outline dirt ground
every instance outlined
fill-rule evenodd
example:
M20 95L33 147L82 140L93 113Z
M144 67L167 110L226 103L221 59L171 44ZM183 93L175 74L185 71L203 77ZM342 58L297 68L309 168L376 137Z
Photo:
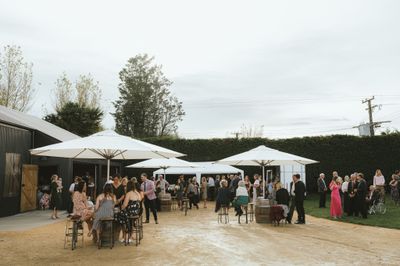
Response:
M208 209L191 210L186 217L179 210L168 213L160 213L159 224L150 223L145 225L144 232L144 238L140 246L124 246L118 243L113 249L105 248L98 250L87 237L85 241L86 245L73 251L63 248L64 221L21 232L0 232L0 265L31 265L35 264L48 265L132 265L137 263L141 265L276 265L348 265L352 264L361 265L399 265L400 255L398 248L400 237L400 230L396 230L363 226L307 217L307 225L286 225L278 227L254 223L248 224L238 224L237 220L231 211L229 224L218 224L216 215L210 205Z

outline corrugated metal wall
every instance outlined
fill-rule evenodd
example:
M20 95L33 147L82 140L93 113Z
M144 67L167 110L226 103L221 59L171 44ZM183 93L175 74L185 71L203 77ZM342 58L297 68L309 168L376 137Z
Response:
M27 130L6 125L0 123L0 217L12 215L18 213L20 208L20 191L18 191L18 195L14 197L4 197L3 195L5 174L6 153L14 153L21 154L21 165L30 163L30 158L29 149L31 148L32 134L31 132ZM18 180L21 182L21 175Z

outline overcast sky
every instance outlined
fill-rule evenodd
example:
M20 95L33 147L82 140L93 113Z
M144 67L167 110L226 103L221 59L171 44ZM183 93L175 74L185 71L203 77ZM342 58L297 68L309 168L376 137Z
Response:
M240 130L241 126L264 127L264 136L273 138L344 133L357 134L357 130L350 128L368 120L368 115L361 100L372 95L376 96L374 103L383 105L374 114L375 120L393 120L382 128L400 128L400 1L321 1L142 1L12 1L0 0L0 46L15 44L21 46L27 61L33 62L34 81L37 92L31 114L43 116L45 109L53 111L49 96L57 78L64 70L73 81L80 74L90 73L99 81L103 94L103 109L108 113L113 111L112 103L118 96L118 73L129 58L143 52L155 56L156 63L162 64L165 75L174 82L170 90L184 103L186 115L179 125L179 135L189 138L232 137L231 133ZM113 116L107 114L103 123L108 128L114 128Z

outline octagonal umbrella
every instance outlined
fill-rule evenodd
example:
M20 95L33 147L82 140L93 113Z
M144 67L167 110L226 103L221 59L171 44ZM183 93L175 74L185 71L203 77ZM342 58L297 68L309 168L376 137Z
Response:
M236 166L262 166L263 182L263 197L265 197L265 166L278 166L280 165L298 163L304 165L315 163L319 162L310 159L284 152L261 145L255 148L245 152L223 159L219 160L218 163L231 165Z
M184 156L184 154L177 152L129 137L117 134L115 131L107 130L86 137L67 141L30 150L31 154L37 156L42 156L57 157L77 159L107 159L107 179L110 174L110 160L113 159L128 160L139 159L162 158L170 158Z

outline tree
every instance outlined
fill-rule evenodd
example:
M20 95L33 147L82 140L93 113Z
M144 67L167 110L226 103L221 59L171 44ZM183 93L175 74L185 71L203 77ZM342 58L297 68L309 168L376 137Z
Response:
M25 62L23 57L21 47L13 45L12 46L8 45L4 47L4 54L0 56L0 105L1 105L20 111L27 111L30 107L30 105L34 91L32 84L32 68L33 64Z
M168 89L173 83L165 77L160 66L153 63L154 58L144 54L129 59L126 65L119 74L121 82L118 87L120 94L119 99L113 103L116 109L114 116L116 124L116 131L122 134L139 138L144 137L163 136L176 134L177 128L177 124L185 114L183 110L182 104Z
M65 72L56 80L54 92L55 97L53 105L56 111L61 109L66 103L71 102L75 102L79 104L79 106L83 107L100 108L101 95L101 91L99 87L99 82L95 81L90 73L87 75L80 75L77 81L75 81L75 92L73 89L72 84Z
M68 78L65 72L57 79L57 80L55 84L56 86L54 90L55 97L54 104L54 109L57 111L61 110L63 106L65 106L68 102L72 102L73 95L72 84L72 83Z
M264 125L258 126L254 126L250 125L246 126L247 125L243 124L240 130L240 134L242 137L243 138L259 138L263 137L264 127Z
M98 108L94 108L85 106L81 106L75 102L68 102L59 110L54 114L50 114L44 117L44 121L45 120L53 124L65 129L82 137L90 135L96 133L102 129L101 122L103 116L103 112Z

